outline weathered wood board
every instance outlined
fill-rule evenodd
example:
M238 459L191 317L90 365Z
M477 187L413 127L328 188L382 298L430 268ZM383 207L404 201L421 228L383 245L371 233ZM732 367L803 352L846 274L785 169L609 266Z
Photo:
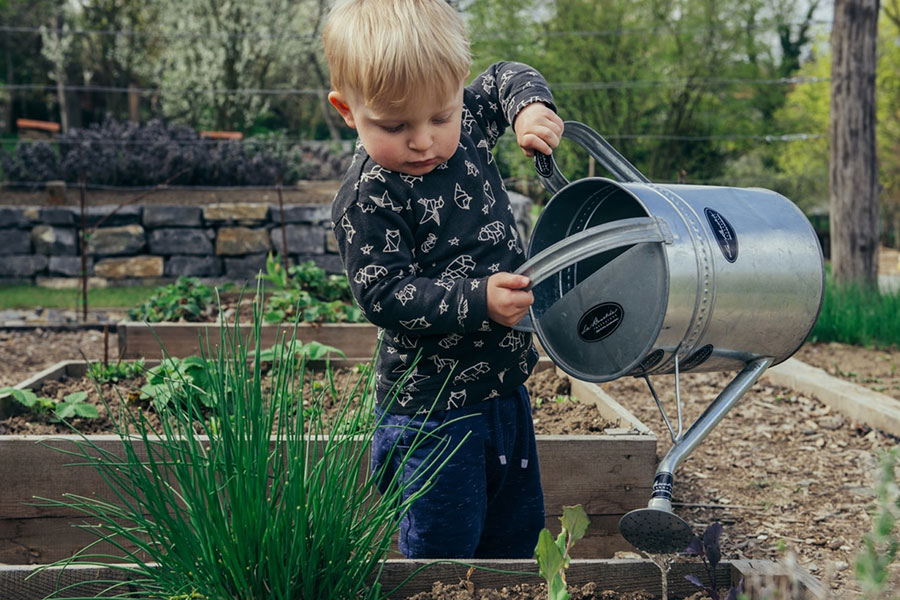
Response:
M379 582L383 590L390 593L389 598L401 599L422 591L430 590L434 581L452 585L471 580L476 589L497 588L524 583L537 584L541 582L535 560L472 560L454 564L433 563L404 583L403 582L429 561L393 559L386 562ZM55 568L35 573L37 567L0 565L0 597L9 600L41 600L60 586L74 586L66 594L90 597L100 592L104 586L83 584L89 580L125 581L123 572L106 568L88 567L71 567L62 572ZM621 559L584 559L574 558L566 571L567 583L572 586L593 582L601 589L622 593L644 591L659 598L661 594L661 575L658 567L649 560ZM790 570L777 562L762 560L721 561L717 574L717 582L721 590L743 581L745 587L764 582L778 589L783 586L794 590L792 600L824 600L830 596L821 583L806 572L796 567ZM684 579L686 575L693 575L706 582L707 576L699 559L674 562L667 578L669 596L675 598L682 598L696 592L697 588ZM116 590L121 594L131 589L127 584ZM470 571L469 564L477 567Z
M125 322L117 324L118 350L122 359L149 358L160 358L164 353L176 357L199 355L215 356L220 343L221 327L217 324L191 323L158 323ZM338 348L349 358L370 359L374 354L377 343L377 327L367 323L357 324L338 323L334 324L300 324L296 329L296 338L303 343L315 341ZM260 325L260 346L266 348L285 338L290 339L294 332L293 325ZM254 344L253 324L240 325L241 334L247 344ZM226 335L233 335L236 326L226 324Z

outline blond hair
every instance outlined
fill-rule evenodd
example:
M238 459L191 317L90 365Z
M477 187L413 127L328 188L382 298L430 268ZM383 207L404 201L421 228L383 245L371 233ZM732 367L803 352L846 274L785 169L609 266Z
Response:
M378 108L395 108L404 106L423 90L430 94L448 94L456 91L468 76L471 59L468 39L462 19L444 0L340 0L332 10L323 32L324 47L330 70L332 88L338 92L359 94L367 106Z

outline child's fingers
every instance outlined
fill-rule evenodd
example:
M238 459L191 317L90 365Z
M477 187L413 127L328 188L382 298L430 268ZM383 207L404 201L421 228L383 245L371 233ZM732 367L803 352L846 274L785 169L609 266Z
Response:
M530 283L530 279L526 276L513 273L501 272L491 276L496 286L499 287L515 290L524 289L528 287Z
M552 146L538 136L533 134L525 134L520 141L520 146L526 155L526 156L532 157L536 151L546 155L552 153Z
M528 156L532 156L535 151L545 154L550 154L555 147L559 145L561 138L561 132L558 133L553 129L549 127L538 127L522 134L519 139L519 145Z

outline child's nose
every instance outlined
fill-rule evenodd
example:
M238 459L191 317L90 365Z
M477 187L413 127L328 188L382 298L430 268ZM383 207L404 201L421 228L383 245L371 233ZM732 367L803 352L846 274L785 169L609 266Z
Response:
M427 128L419 128L414 131L409 141L409 145L411 149L419 151L427 150L433 144L433 137L430 130Z

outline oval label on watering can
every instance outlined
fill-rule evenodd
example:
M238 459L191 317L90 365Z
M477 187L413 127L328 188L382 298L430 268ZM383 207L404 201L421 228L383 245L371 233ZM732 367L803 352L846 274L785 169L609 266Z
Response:
M721 214L714 210L709 208L705 208L704 212L714 236L725 258L728 262L733 263L737 260L738 252L738 243L735 231L732 225Z
M578 335L587 342L597 342L611 335L621 323L624 315L623 307L613 301L596 305L583 314L578 323Z

